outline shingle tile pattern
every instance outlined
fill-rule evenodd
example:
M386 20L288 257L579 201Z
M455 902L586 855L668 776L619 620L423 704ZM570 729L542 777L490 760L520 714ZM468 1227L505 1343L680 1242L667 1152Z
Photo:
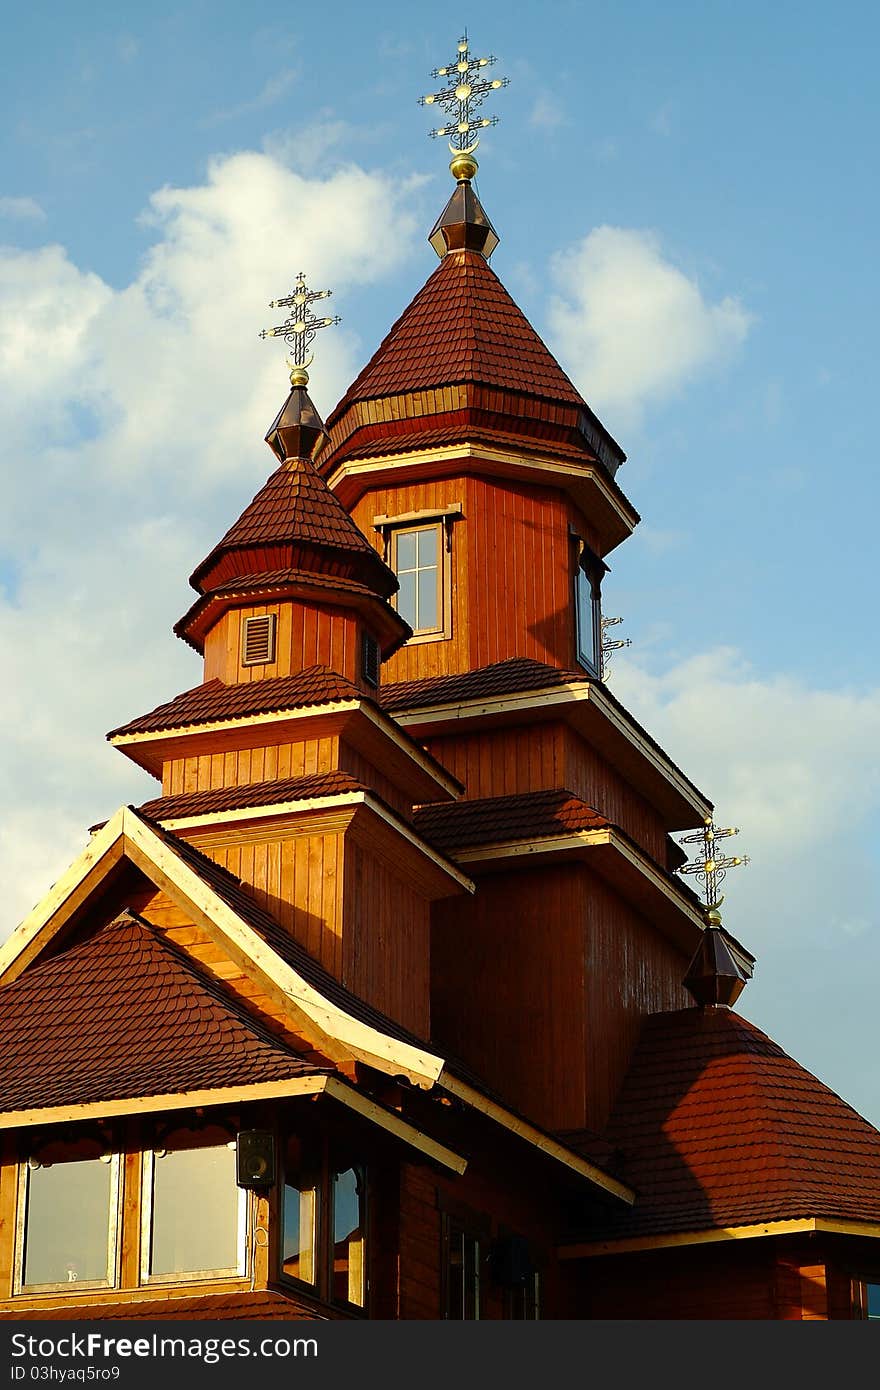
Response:
M583 671L555 667L527 658L512 658L461 674L412 680L383 686L379 695L382 705L388 711L406 710L527 692L570 683L586 683L588 678Z
M190 582L199 589L203 577L226 552L255 548L272 548L280 546L318 547L359 557L368 574L382 579L382 591L392 592L397 587L395 578L308 460L289 460L273 473L238 519L193 574Z
M170 1297L155 1299L133 1298L128 1302L121 1300L105 1301L97 1296L90 1305L29 1309L20 1308L14 1312L0 1312L0 1320L70 1321L103 1319L220 1320L323 1320L324 1316L306 1302L296 1297L272 1290L256 1290L252 1292L230 1292L192 1297Z
M329 772L288 779L282 779L180 794L156 798L141 805L139 811L154 820L169 820L208 813L268 806L291 802L363 792L367 789L350 774L336 770Z
M636 1208L583 1238L592 1239L652 1235L818 1217L858 1221L880 1221L880 1132L748 1021L724 1008L690 1009L649 1017L618 1097L605 1137L624 1157L618 1174L638 1191Z
M596 461L582 437L576 437L574 431L557 428L529 417L504 417L505 428L492 427L475 421L481 412L468 410L460 412L460 419L447 422L447 417L434 415L409 417L396 428L386 424L359 428L333 457L334 464L343 456L348 460L396 455L415 450L423 451L463 443L510 449L513 435L521 438L519 446L523 453L545 458L548 453L585 465ZM619 490L609 476L604 480L618 496Z
M530 793L457 802L448 805L424 806L416 811L414 822L416 830L436 848L446 853L478 846L569 835L576 832L607 828L609 823L602 815L567 790L554 789Z
M276 1040L167 940L160 940L155 928L126 913L78 945L33 966L12 983L0 988L0 1111L6 1112L240 1085L305 1076L321 1071Z
M326 666L315 665L293 675L236 684L226 684L217 678L176 696L172 700L110 732L107 737L168 730L218 721L292 710L341 701L363 700L363 694L355 685Z
M583 406L582 398L479 252L466 250L448 253L393 327L328 420L336 420L350 402L463 382L476 382Z

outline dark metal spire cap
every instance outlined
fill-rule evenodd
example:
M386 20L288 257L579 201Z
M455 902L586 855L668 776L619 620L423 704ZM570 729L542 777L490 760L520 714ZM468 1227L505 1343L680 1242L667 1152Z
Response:
M700 1007L733 1006L753 973L754 958L747 952L721 927L709 926L706 930L682 982Z
M288 459L303 458L316 459L330 438L303 384L294 384L282 408L265 437L267 443L282 463Z
M429 237L429 241L441 260L450 250L471 249L479 252L488 260L499 242L499 238L485 212L468 179L462 178L458 182L446 206L437 221Z

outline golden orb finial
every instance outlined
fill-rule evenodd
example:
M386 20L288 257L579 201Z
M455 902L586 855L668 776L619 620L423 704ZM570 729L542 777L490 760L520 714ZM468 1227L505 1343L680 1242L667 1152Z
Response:
M478 169L477 161L471 153L456 153L449 165L450 171L457 181L469 181L475 177Z
M290 369L290 381L292 386L297 387L304 387L308 385L309 379L308 372L304 366L293 363L288 359L288 365Z

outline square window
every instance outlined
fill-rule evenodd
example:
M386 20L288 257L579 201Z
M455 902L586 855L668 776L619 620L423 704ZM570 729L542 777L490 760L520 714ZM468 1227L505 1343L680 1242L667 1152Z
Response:
M116 1260L119 1195L119 1156L107 1154L99 1157L42 1163L32 1158L22 1166L20 1201L22 1216L18 1253L17 1290L27 1292L50 1288L113 1286L116 1281Z
M247 1193L236 1186L236 1156L234 1143L198 1147L161 1149L144 1154L144 1193L142 1245L142 1277L147 1281L243 1274L245 1270L245 1222Z

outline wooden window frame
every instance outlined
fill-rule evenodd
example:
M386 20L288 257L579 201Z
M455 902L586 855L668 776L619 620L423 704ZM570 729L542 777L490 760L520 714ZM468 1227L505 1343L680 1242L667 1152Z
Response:
M236 1268L228 1267L219 1269L150 1273L155 1159L160 1150L149 1148L142 1152L140 1231L140 1259L139 1282L141 1286L176 1286L184 1283L226 1281L238 1281L248 1276L250 1259L248 1236L252 1212L252 1193L234 1183L237 1196ZM221 1142L205 1145L169 1146L169 1151L174 1152L177 1148L194 1150L224 1147Z
M568 531L576 549L573 582L574 632L574 646L576 662L594 679L602 680L602 647L601 584L609 566L590 548L579 533L571 526ZM581 602L581 584L589 584L591 621L593 631L592 660L585 654L582 641Z
M382 536L383 558L397 574L397 542L401 534L435 528L438 532L438 601L441 623L435 628L416 631L407 641L406 646L451 639L453 632L452 576L452 548L454 523L463 517L462 503L456 502L447 505L392 515L381 514L373 517L373 526ZM397 610L397 594L390 600Z
M371 1168L366 1161L350 1161L345 1168L337 1168L333 1139L325 1135L318 1141L315 1168L315 1278L312 1284L284 1271L283 1237L285 1189L287 1185L284 1161L280 1166L279 1176L277 1266L280 1282L330 1307L337 1308L359 1317L367 1316L370 1299L370 1270L373 1210ZM332 1179L335 1172L344 1173L350 1169L359 1170L363 1176L364 1204L363 1253L363 1304L337 1298L334 1293L334 1259L335 1247ZM286 1152L282 1143L282 1155Z
M31 1160L26 1157L19 1163L13 1261L13 1296L33 1297L50 1292L72 1294L84 1291L107 1289L118 1289L120 1285L120 1268L123 1184L122 1179L122 1155L116 1150L109 1155L110 1179L108 1211L107 1267L109 1277L104 1280L80 1280L34 1284L24 1284L25 1253ZM103 1161L99 1156L92 1159L74 1161ZM63 1161L56 1166L63 1167Z
M489 1247L488 1220L473 1214L453 1203L441 1205L441 1304L443 1320L460 1321L480 1321L484 1299L485 1269ZM473 1302L474 1306L474 1318L469 1318L453 1314L450 1307L451 1291L451 1262L452 1240L458 1233L464 1242L471 1242L475 1253ZM463 1281L463 1302L466 1307L467 1296Z

